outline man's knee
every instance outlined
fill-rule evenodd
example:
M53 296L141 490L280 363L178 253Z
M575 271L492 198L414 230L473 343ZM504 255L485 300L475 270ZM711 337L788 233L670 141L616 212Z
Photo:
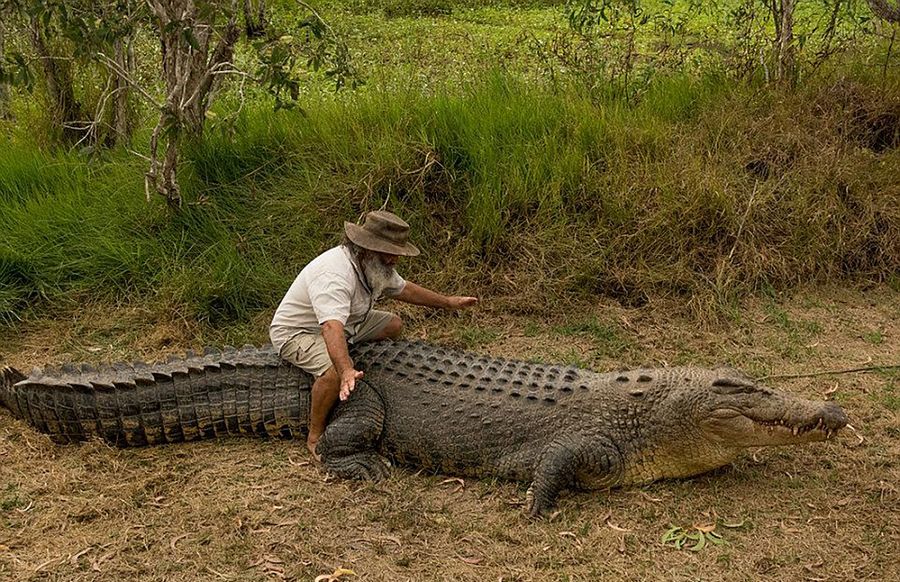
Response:
M392 315L391 319L378 335L375 339L396 339L401 335L403 327L403 321L398 315Z

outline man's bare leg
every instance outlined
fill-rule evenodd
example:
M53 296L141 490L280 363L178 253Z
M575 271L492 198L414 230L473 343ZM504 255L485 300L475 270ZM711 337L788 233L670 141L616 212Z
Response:
M333 365L314 381L311 392L311 400L309 420L309 431L307 441L307 447L318 462L320 458L316 453L316 445L325 430L327 418L331 410L338 398L340 386L340 379Z
M328 415L338 399L340 390L340 378L334 365L313 382L312 389L309 422L309 430L307 442L307 447L318 462L321 458L316 453L316 444L324 432ZM400 336L403 326L401 318L394 315L380 332L372 340L394 339Z
M403 324L402 320L399 316L393 315L393 316L384 327L373 339L375 341L387 339L395 339L399 338L403 330Z

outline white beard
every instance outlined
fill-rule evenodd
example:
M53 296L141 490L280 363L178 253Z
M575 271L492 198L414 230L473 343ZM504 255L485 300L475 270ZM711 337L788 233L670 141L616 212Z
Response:
M373 297L380 298L384 290L390 286L396 274L394 267L382 263L376 255L369 255L360 262L361 269L372 292Z

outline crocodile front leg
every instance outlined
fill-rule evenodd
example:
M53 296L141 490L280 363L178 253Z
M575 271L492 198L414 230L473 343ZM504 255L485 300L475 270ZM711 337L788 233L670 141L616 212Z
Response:
M383 430L385 413L383 402L378 394L364 381L357 381L355 389L348 400L337 407L334 414L317 446L317 453L320 454L327 471L341 478L348 479L377 481L386 478L389 474L390 463L375 451Z
M622 457L618 449L605 437L575 433L554 439L543 451L534 472L533 482L528 492L528 503L525 510L532 516L541 516L553 508L560 492L565 489L582 488L598 489L612 486L620 479L623 467Z

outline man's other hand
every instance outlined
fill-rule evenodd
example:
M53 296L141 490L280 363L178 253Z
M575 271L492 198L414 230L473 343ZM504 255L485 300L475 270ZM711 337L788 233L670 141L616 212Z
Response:
M341 377L341 381L339 395L340 401L346 401L355 387L356 381L362 378L364 373L351 368L344 371Z
M451 296L447 298L448 302L447 308L454 310L464 309L473 306L478 303L479 299L475 297L457 296Z

